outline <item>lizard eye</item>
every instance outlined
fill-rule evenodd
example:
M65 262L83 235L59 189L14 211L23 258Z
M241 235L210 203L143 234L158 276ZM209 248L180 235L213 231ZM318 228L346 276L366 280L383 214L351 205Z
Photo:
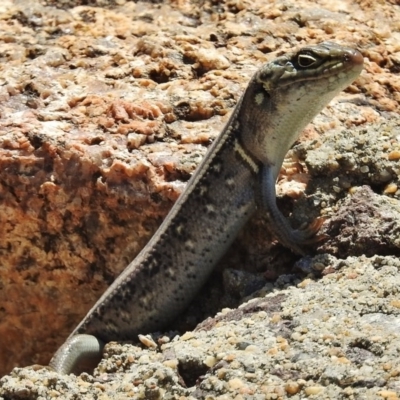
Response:
M311 54L305 53L303 54L299 54L297 61L299 66L305 68L307 68L311 66L317 62L317 59L313 56Z

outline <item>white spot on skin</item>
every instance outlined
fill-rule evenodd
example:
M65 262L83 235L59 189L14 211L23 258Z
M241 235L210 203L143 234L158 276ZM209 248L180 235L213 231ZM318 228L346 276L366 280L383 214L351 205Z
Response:
M146 307L148 305L149 301L148 297L144 296L141 298L141 303Z
M122 319L129 320L132 318L131 314L128 312L121 310L120 311L120 312Z
M208 190L208 187L206 186L201 186L199 187L200 195L202 196L206 194Z
M183 225L178 225L176 228L176 232L179 234L181 234L184 228Z
M107 330L110 330L115 332L116 330L117 332L117 327L115 323L110 321L111 322L107 322L106 327Z
M261 92L260 92L256 94L255 99L255 103L260 106L263 103L264 99L264 94Z
M219 163L213 165L211 165L210 168L213 172L219 173L221 170L221 164Z
M188 249L193 249L195 247L193 242L191 240L187 240L185 243L185 247Z
M206 208L208 212L213 212L215 211L215 207L211 204L207 204L206 207Z
M228 178L226 181L227 186L231 187L234 186L235 182L233 178Z

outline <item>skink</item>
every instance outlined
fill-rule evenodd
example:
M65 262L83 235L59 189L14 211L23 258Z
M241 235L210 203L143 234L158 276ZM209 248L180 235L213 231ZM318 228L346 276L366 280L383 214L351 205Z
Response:
M71 373L81 361L101 354L103 343L113 340L133 340L136 335L162 329L165 325L182 312L205 282L217 262L227 249L241 228L257 208L266 213L272 232L281 243L299 254L303 254L303 246L315 236L320 224L316 223L305 230L294 230L276 206L275 183L285 155L303 129L322 108L339 92L347 86L361 73L364 59L359 51L329 42L325 42L318 45L305 47L277 58L261 67L251 79L225 127L213 144L181 195L160 227L142 251L115 280L88 313L52 358L49 366L61 373Z

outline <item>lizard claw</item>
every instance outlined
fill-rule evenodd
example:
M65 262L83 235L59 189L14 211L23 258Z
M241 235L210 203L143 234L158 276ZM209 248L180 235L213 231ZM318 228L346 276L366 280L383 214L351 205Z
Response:
M304 256L308 253L304 250L304 246L311 245L316 243L327 238L327 235L323 234L317 234L326 219L319 217L314 220L311 224L302 229L292 229L287 221L279 226L279 229L273 229L273 232L278 239L280 243L289 248L296 253ZM282 219L284 218L282 215Z
M322 217L318 217L311 223L304 228L301 228L297 231L301 237L298 238L298 241L302 244L313 244L321 241L329 237L325 234L318 234L319 231L326 219Z

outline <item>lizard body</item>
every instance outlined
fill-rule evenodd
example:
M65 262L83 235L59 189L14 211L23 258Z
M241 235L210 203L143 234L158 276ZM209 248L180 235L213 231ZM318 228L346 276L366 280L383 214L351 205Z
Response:
M215 141L163 223L146 246L105 292L51 360L50 366L60 373L70 373L80 361L101 352L103 342L114 340L132 340L138 333L148 333L160 329L182 312L205 282L217 262L227 249L240 229L257 208L267 213L273 233L286 246L303 255L302 245L308 242L320 227L318 223L305 230L293 230L276 206L275 183L285 155L302 130L321 109L340 91L353 81L362 70L363 58L358 51L327 42L316 46L305 47L295 52L284 55L264 65L255 73L222 132Z

